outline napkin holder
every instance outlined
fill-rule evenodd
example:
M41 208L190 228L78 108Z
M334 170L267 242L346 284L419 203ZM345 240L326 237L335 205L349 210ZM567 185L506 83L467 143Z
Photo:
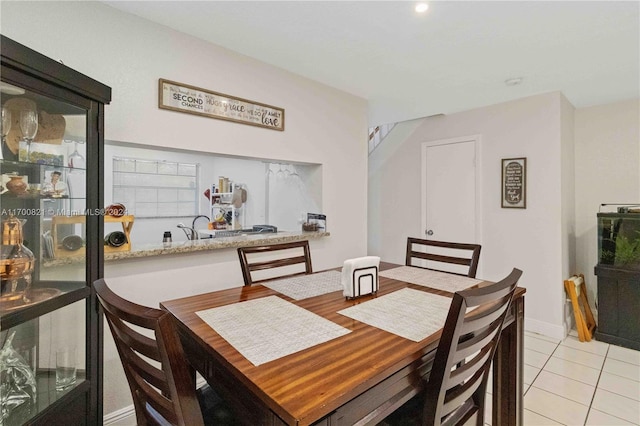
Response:
M369 256L346 260L343 266L341 279L344 291L342 292L347 299L352 299L371 294L376 294L378 290L379 284L378 272L379 268L380 258L376 256Z

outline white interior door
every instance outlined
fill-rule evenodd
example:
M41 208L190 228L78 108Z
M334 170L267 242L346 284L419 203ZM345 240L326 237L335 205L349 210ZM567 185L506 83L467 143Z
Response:
M434 240L467 243L480 243L479 190L478 168L479 136L469 137L427 142L422 145L422 168L423 182L422 201L423 233L421 237ZM453 272L459 272L457 266L453 266L449 269ZM442 269L442 265L438 265L438 269Z

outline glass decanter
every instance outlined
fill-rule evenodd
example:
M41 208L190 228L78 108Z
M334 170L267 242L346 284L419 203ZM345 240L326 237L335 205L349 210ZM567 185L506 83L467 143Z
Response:
M33 253L23 243L23 234L22 229L26 220L17 218L14 216L10 216L2 222L2 243L0 257L0 277L1 281L0 294L0 302L11 301L19 296L25 304L30 302L30 293L32 281L32 276L35 262ZM25 284L24 289L18 293L18 285L20 280L24 280Z
M16 331L11 331L0 352L0 426L3 424L5 419L17 408L25 404L34 404L37 398L35 373L21 355L13 348L12 344Z

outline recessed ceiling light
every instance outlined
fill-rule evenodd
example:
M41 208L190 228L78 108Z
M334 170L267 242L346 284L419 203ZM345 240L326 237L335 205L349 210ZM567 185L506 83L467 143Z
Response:
M515 78L510 78L504 81L505 85L509 86L513 86L518 85L522 83L523 79L522 77L519 77Z
M425 13L428 9L429 7L427 3L417 3L415 7L415 11L418 13Z

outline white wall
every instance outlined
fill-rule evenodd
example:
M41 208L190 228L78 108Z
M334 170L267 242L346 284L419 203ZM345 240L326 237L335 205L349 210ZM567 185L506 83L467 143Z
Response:
M404 241L394 238L395 230L393 226L380 226L385 223L391 224L397 221L407 219L406 214L413 216L410 211L405 211L403 204L394 209L389 202L389 197L396 191L391 181L384 181L388 178L393 180L395 175L403 173L401 162L397 162L397 167L388 162L402 145L425 120L419 119L401 122L396 124L393 129L369 157L368 172L368 254L381 253L380 248L385 247L385 255L394 257L382 257L388 261L394 261L404 264L404 258L399 257L406 248L406 238ZM421 229L417 228L414 235L422 235ZM386 193L382 191L391 191L391 193ZM418 221L417 227L421 226ZM401 220L398 215L402 216Z
M575 168L574 107L562 94L560 99L561 153L561 231L560 235L562 251L562 278L566 279L576 272L575 220ZM574 324L572 307L566 300L563 287L559 286L555 294L549 295L553 298L565 298L563 319L566 334Z
M105 139L110 140L276 160L322 164L323 209L331 224L333 250L315 255L320 263L333 267L347 257L366 253L366 178L367 148L366 101L356 97L180 33L121 12L97 2L3 2L1 21L3 34L113 87L113 101L106 109ZM157 105L158 78L165 78L286 108L285 132L281 132L159 109ZM344 191L345 186L351 188L348 194Z
M594 273L594 268L597 263L597 214L601 203L640 203L640 99L624 101L575 110L575 152L576 194L575 223L576 245L576 271L585 274L591 304L595 303L597 283Z
M370 164L375 164L375 171L370 167L369 186L369 212L379 210L386 213L369 214L369 227L377 236L370 238L369 253L390 261L403 263L407 236L422 236L420 212L420 149L423 142L478 134L481 138L482 229L481 233L483 278L495 280L505 277L514 266L525 271L519 285L527 287L525 317L527 329L558 337L564 336L562 277L568 267L563 260L563 250L571 250L570 245L563 241L562 231L569 226L565 218L571 215L570 203L563 203L562 196L570 188L561 186L563 161L570 162L571 143L562 140L568 137L569 120L561 125L561 113L566 107L561 93L554 92L450 115L423 119L421 125L408 136L404 142L388 150L377 149L370 157ZM501 209L500 204L500 158L527 157L527 209Z
M563 308L564 295L561 283L563 279L576 272L586 275L591 305L595 302L597 281L593 273L597 260L596 214L601 203L640 203L640 100L636 99L576 110L562 94L554 93L515 101L443 117L435 117L400 123L401 131L381 144L371 156L369 166L369 253L401 263L407 235L421 235L419 211L419 145L425 141L479 133L483 143L483 249L481 261L486 279L500 278L497 266L510 262L526 271L521 283L527 287L526 324L527 329L557 336L573 314ZM495 170L501 157L527 156L528 173L527 210L519 212L496 209L499 196L499 176Z
M367 105L364 100L263 63L121 12L97 2L1 2L1 22L2 34L67 65L113 88L113 101L105 110L105 138L110 140L258 158L322 164L322 206L330 224L331 237L311 243L314 269L334 268L348 258L365 255L367 251L366 217ZM109 263L105 264L105 274L117 292L123 292L134 301L155 306L164 298L185 295L205 289L211 290L241 283L237 256L231 251L222 251L194 257L187 255L162 258L147 262ZM164 78L284 108L286 112L285 132L281 132L240 124L158 109L158 78ZM104 413L108 414L132 403L110 336L105 336L105 368Z

